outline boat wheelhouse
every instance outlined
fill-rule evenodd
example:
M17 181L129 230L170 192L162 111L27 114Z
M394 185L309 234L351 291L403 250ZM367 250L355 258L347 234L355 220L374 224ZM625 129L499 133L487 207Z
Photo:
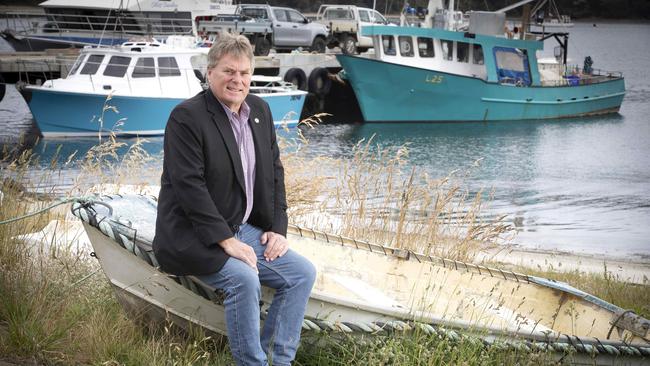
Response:
M66 78L49 80L39 86L31 85L21 88L21 92L28 104L37 125L44 136L94 136L98 134L135 135L162 135L171 110L182 101L195 95L206 88L204 74L207 64L207 48L174 46L155 42L128 42L119 47L83 49ZM263 98L270 106L276 126L297 124L304 104L306 92L298 90L292 85L281 81L253 76L254 82L249 91Z
M567 33L549 33L523 32L523 39L510 39L504 33L505 13L474 12L469 15L469 26L462 30L428 27L404 27L378 26L364 27L363 34L373 38L376 53L369 58L341 55L336 55L356 95L365 121L473 121L538 119L572 117L618 112L625 93L624 79L620 73L597 70L586 64L582 67L566 65ZM537 52L543 49L543 40L554 37L562 46L558 61L550 64L537 62Z

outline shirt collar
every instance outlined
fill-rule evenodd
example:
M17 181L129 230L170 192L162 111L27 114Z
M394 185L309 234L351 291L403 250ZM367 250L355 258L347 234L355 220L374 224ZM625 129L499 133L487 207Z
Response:
M240 108L239 114L238 114L233 111L227 106L219 100L220 99L215 98L221 105L224 109L229 118L232 117L238 119L248 120L248 118L250 114L250 108L246 101L243 102Z

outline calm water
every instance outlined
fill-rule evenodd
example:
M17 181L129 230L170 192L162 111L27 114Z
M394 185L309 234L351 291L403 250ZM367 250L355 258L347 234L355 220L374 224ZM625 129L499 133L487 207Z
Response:
M601 117L566 120L444 124L364 124L324 125L305 132L311 142L308 148L312 153L346 158L358 140L375 136L375 141L385 147L409 144L409 164L425 170L433 177L442 177L454 170L466 170L478 159L482 159L481 165L473 170L467 182L471 190L494 188L496 194L490 213L506 213L520 230L515 242L527 247L562 250L608 256L628 256L650 258L650 71L650 24L614 24L598 23L596 28L590 24L577 24L571 31L569 58L579 65L587 54L593 58L595 68L622 71L626 78L627 93L619 114ZM0 104L0 140L11 140L31 126L31 116L16 91L8 90L8 95ZM84 150L96 143L95 139L42 141L35 149L46 156L60 143L64 144L62 155L75 150ZM161 150L162 138L154 138L147 149L157 153ZM554 44L548 42L545 54L551 55Z

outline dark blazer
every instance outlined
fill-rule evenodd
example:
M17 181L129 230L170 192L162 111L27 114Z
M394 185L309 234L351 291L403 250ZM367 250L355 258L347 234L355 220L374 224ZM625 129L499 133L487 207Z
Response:
M172 111L166 127L164 139L164 159L153 249L162 270L177 275L217 273L229 257L217 243L233 236L243 219L245 207L244 175L240 156L232 128L223 108L209 89L181 103ZM272 231L286 236L287 226L287 207L284 183L284 171L280 158L272 116L268 104L258 97L250 94L245 98L251 110L249 120L255 147L256 168L254 187L254 202L248 222L266 231Z

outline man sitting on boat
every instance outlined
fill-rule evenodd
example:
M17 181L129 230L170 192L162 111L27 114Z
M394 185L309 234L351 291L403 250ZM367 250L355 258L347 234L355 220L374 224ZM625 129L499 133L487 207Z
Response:
M233 357L238 365L267 365L267 356L276 365L289 365L294 358L298 345L304 312L316 275L315 268L308 260L289 249L286 235L288 222L283 170L270 108L262 99L249 93L254 58L251 45L245 37L223 34L209 51L208 76L209 88L177 106L171 113L165 131L163 168L153 249L163 271L179 275L195 275L208 284L224 291L226 297L224 301L228 339ZM277 289L260 333L260 310L261 285Z

